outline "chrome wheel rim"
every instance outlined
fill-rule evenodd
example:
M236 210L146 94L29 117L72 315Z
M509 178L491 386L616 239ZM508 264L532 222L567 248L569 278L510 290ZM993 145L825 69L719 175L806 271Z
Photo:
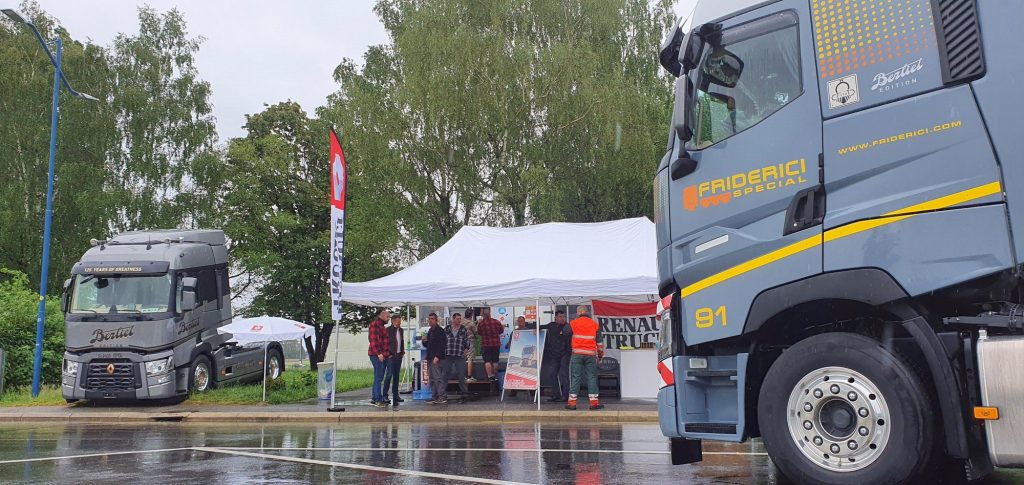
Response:
M269 370L268 374L272 379L277 379L280 375L280 367L277 358L271 358L268 364Z
M861 469L871 464L883 453L890 436L889 409L883 396L876 385L859 372L843 367L825 367L809 373L798 382L790 394L787 407L787 420L790 434L797 447L809 461L824 469L835 472L848 472Z
M196 366L194 374L195 390L197 392L202 392L206 391L209 385L209 371L206 365L201 363Z

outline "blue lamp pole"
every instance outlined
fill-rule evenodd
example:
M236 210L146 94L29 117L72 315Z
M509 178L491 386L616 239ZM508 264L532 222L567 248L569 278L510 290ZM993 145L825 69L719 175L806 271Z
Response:
M59 90L62 83L71 94L80 98L95 101L99 101L95 97L75 91L65 77L61 69L62 51L62 42L58 36L54 41L56 54L52 52L36 27L17 12L10 9L3 9L2 12L13 21L28 26L32 31L55 67L52 101L48 177L41 273L40 280L40 296L36 326L36 338L34 352L32 391L32 397L38 397L40 390L40 384L45 313L51 233L56 141L57 139Z

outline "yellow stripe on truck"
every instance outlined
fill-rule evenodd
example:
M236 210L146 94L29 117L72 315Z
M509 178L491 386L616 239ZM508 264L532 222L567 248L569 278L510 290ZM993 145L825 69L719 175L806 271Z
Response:
M685 298L717 284L822 244L916 216L923 213L947 208L996 194L1001 193L1001 184L997 181L977 187L945 196L887 213L878 218L859 221L826 231L822 234L809 237L770 252L698 281L683 288L680 292L681 297Z

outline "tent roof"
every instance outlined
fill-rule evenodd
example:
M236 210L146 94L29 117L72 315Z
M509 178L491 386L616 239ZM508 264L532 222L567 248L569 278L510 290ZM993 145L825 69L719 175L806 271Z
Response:
M534 304L539 297L542 304L569 304L588 303L593 299L616 301L656 301L657 295L655 225L646 217L599 223L552 223L512 228L466 226L440 248L416 264L391 275L364 283L343 283L342 301L375 306L422 305L485 306Z

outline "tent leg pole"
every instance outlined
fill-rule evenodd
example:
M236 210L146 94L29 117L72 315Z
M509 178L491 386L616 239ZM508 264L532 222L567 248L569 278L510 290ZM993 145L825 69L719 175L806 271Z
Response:
M537 410L541 411L541 369L543 358L543 347L540 341L540 317L541 313L540 308L540 299L536 298L535 315L536 319L535 326L535 337L539 351L538 352L539 357L537 364L537 374L535 398L537 406ZM539 439L539 432L538 434L538 441Z

